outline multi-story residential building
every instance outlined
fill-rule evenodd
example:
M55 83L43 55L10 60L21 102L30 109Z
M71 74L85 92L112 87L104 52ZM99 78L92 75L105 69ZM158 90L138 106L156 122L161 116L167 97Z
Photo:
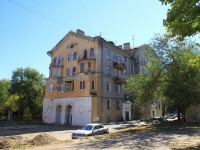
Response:
M93 37L86 36L84 32L78 29L77 32L69 32L52 50L46 53L51 57L51 62L49 68L49 78L46 79L46 84L44 101L43 106L43 121L46 123L82 125L93 122L104 122L130 120L135 114L133 101L122 88L122 84L124 84L126 79L131 75L134 75L137 61L133 56L135 49L130 49L130 43L125 43L124 45L116 46L112 41L107 41L99 36ZM138 111L141 115L141 111Z
M132 109L132 116L133 116L137 118L147 118L162 117L162 105L160 100L158 99L160 98L154 98L156 99L152 100L152 103L148 105L144 108L141 108L135 107L135 109ZM142 46L134 47L132 50L132 58L134 59L135 63L135 74L142 73L146 73L145 69L145 65L148 63L145 57L146 57L148 52L146 46L148 45L140 45ZM134 105L134 100L132 101L131 101ZM152 53L155 53L153 50ZM156 56L156 54L155 54L155 58Z
M121 46L117 46L112 42L107 41L100 37L90 37L85 35L83 31L77 29L77 32L69 32L52 50L46 53L51 57L51 62L49 68L49 78L46 79L46 87L43 108L43 118L44 122L49 123L63 124L82 125L93 122L105 122L110 121L131 120L131 107L132 103L126 99L126 94L122 87L122 85L127 77L134 73L133 69L130 68L134 66L134 61L130 57L130 53L126 52L126 43L123 50Z

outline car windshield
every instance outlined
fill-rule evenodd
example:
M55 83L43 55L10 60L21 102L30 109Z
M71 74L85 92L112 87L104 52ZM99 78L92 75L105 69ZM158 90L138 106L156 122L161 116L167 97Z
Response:
M92 130L93 125L92 127L92 125L87 125L83 127L82 126L81 130Z

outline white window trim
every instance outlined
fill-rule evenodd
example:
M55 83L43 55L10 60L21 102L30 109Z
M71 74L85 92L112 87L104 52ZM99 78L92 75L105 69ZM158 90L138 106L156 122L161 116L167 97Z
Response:
M85 90L85 81L81 81L79 82L79 90ZM81 82L82 82L82 87L80 87ZM83 86L83 83L84 83L84 86ZM84 87L84 88L83 88Z
M48 92L52 92L53 90L53 84L49 84Z
M121 89L120 85L117 85L117 92L115 93L120 94L121 93ZM118 92L118 88L119 86L119 90Z
M72 55L70 54L67 54L67 61L70 62L71 60ZM69 55L70 55L69 61L68 59Z
M60 70L58 68L56 71L56 77L60 77Z
M111 91L111 83L107 83L107 87L109 84L110 90L110 91L108 91L108 90L107 88L107 92L112 92Z

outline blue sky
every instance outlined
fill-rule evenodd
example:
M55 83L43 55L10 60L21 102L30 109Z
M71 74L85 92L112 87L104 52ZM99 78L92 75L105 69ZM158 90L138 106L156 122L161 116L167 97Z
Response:
M160 0L114 0L110 1L106 0L61 0L57 1L53 0L0 0L0 50L1 53L0 58L0 79L5 78L11 78L13 72L16 68L23 67L23 68L28 67L34 68L47 77L49 74L50 57L45 53L50 50L70 31L75 31L79 29L83 30L87 36L96 36L100 35L107 40L115 42L118 46L129 41L133 47L133 35L134 37L134 46L138 46L149 42L156 32L162 34L166 32L162 24L162 20L166 18L167 10L167 6L162 6Z

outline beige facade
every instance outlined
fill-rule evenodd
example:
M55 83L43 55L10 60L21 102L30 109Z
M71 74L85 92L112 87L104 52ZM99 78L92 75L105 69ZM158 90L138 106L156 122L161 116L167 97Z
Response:
M69 32L52 50L46 53L51 57L51 62L49 68L49 78L46 79L46 84L43 111L43 119L45 123L65 124L82 125L93 122L107 122L114 121L129 120L134 117L135 108L132 99L127 100L127 95L122 86L128 77L135 74L135 59L132 55L133 50L130 50L130 44L126 42L123 46L117 46L112 42L107 41L100 37L92 37L86 36L84 32L78 29L77 32Z

